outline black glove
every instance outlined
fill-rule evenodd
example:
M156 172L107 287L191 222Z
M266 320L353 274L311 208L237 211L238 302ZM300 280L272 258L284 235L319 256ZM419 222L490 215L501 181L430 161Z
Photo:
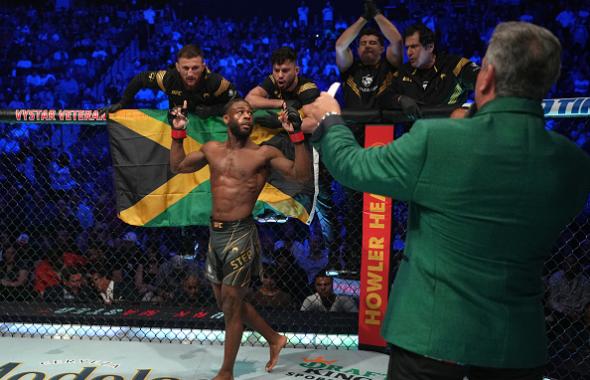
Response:
M286 100L284 101L286 105L287 109L292 108L296 110L298 110L302 108L302 105L300 101L296 99L292 99L290 100Z
M422 117L422 113L416 101L412 98L403 94L398 97L398 101L401 107L403 112L409 119L414 120Z
M304 135L301 128L302 120L299 111L293 106L286 103L286 107L284 112L286 113L287 119L293 127L293 132L289 134L290 140L294 143L298 143L304 141Z
M266 128L275 129L282 128L282 124L278 117L276 113L266 111L268 112L261 113L259 115L255 115L254 119L254 123Z
M374 18L377 15L381 13L381 12L377 7L374 1L375 0L364 0L363 4L364 10L362 17L366 19L366 20L370 20Z
M123 108L123 104L120 102L113 104L100 109L99 112L100 115L104 114L113 113Z
M286 110L287 120L293 125L294 129L294 133L297 133L301 131L302 120L299 111L295 108L291 106L287 105Z
M188 109L184 107L180 108L176 107L168 111L168 120L171 127L171 135L173 139L177 140L181 140L187 137L187 133L186 131L188 124ZM176 128L173 121L176 117L182 117L187 118L187 122L184 126L180 128ZM176 112L180 111L178 116L173 112L174 109Z

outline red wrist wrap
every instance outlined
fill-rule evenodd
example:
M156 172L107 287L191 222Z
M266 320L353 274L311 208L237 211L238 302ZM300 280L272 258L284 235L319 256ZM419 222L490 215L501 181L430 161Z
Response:
M289 134L290 139L292 143L296 143L303 142L305 137L304 138L304 133L301 131L300 131L293 133Z
M171 137L174 139L183 139L187 137L186 129L176 129L172 128L171 131Z

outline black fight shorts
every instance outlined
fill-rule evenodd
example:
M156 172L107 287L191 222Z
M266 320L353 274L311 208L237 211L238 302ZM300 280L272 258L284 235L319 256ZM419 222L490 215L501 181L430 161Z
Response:
M253 218L247 218L231 222L211 221L209 246L207 255L205 275L212 283L238 287L249 287L253 276L259 276L261 268L260 257L260 244L256 225Z

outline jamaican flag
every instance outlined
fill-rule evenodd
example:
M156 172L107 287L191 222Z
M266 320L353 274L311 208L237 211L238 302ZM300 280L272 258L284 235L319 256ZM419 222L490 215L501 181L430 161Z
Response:
M208 225L211 212L210 174L208 165L195 173L181 174L173 174L169 167L169 152L171 144L170 129L167 118L167 110L122 110L109 115L108 126L113 167L118 216L123 221L131 225L153 227L197 225ZM271 172L269 179L259 197L254 209L254 216L277 214L297 218L306 223L310 223L313 216L313 208L317 194L317 185L314 180L303 185L285 180L280 174ZM184 141L185 152L199 150L201 145L209 141L225 141L227 137L227 127L219 116L202 119L190 114L187 130L188 136ZM266 128L256 125L250 139L259 144L283 140L275 136L282 130ZM288 158L293 155L291 144L272 144L283 151ZM317 173L317 154L314 153L314 173Z

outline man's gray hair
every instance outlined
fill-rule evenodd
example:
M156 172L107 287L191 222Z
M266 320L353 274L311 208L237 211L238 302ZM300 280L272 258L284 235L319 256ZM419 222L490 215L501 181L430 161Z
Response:
M505 22L497 25L490 41L485 57L487 64L494 65L496 80L496 95L521 97L540 100L544 97L559 77L561 65L561 45L558 39L547 29L527 22Z

